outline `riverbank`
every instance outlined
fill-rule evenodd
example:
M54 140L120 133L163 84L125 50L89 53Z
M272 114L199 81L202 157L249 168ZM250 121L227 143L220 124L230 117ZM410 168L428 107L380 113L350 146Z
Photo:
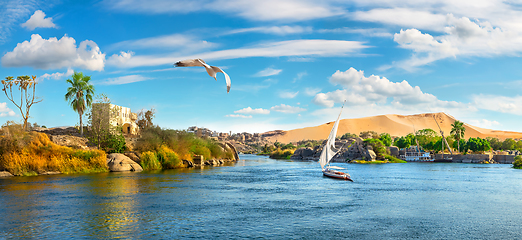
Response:
M181 168L188 168L196 166L219 166L226 162L239 160L238 154L233 145L227 142L222 143L211 139L201 139L189 133L162 129L158 127L144 132L145 137L139 138L134 145L137 151L128 151L122 154L116 153L108 154L104 151L93 149L87 145L88 139L77 136L63 135L63 133L72 129L58 129L61 131L29 132L23 131L18 124L2 126L0 137L0 177L19 176L30 176L56 174L89 173L99 173L113 171L129 171L154 170Z

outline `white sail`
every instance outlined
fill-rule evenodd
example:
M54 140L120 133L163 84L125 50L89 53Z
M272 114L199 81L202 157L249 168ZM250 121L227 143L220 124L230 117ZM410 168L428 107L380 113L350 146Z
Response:
M325 167L335 155L338 151L335 148L335 141L337 133L338 125L344 104L343 105L343 106L336 121L333 126L329 136L325 145L323 148L319 161L319 165L320 164L322 169L324 169L324 165Z

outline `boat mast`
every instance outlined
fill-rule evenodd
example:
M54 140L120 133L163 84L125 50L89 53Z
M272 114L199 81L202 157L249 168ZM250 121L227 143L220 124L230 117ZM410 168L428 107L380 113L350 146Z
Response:
M444 136L444 133L440 127L437 120L436 121L435 115L434 113L433 117L438 127L440 132L443 139L442 144L442 157L444 160L444 145L445 143L447 147L451 155L452 155L452 151L449 145Z

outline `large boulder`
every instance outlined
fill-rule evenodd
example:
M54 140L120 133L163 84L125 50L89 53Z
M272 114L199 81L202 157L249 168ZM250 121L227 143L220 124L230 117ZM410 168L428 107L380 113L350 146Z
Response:
M139 164L141 161L138 153L136 152L125 152L124 155L128 157L135 162Z
M364 153L365 160L368 161L375 161L376 157L376 155L374 151L372 150L366 150Z
M301 148L297 149L291 157L293 159L302 159L313 158L315 152L314 151L312 148L306 147L308 148Z
M143 171L142 167L140 165L133 161L128 157L123 154L117 153L107 154L107 164L111 172L119 172L132 171L139 172Z
M10 172L4 171L0 171L0 178L7 177L13 177L13 176Z

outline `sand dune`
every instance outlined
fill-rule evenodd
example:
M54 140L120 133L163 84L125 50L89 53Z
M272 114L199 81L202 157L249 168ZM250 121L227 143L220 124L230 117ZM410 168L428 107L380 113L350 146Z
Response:
M353 133L359 135L360 132L367 131L374 131L380 133L388 133L393 136L404 136L417 130L429 128L439 132L435 118L438 122L445 135L449 135L451 128L451 124L457 119L442 112L440 113L429 113L413 115L397 115L393 114L353 119L342 119L339 124L338 133L338 137L346 133ZM332 127L333 121L319 126L284 131L280 134L268 137L268 140L272 142L278 141L283 143L296 142L302 140L322 140L326 139ZM474 137L486 138L487 137L495 137L501 139L511 138L518 139L522 139L522 133L518 132L502 131L486 129L473 126L465 123L464 125L466 129L465 138Z

